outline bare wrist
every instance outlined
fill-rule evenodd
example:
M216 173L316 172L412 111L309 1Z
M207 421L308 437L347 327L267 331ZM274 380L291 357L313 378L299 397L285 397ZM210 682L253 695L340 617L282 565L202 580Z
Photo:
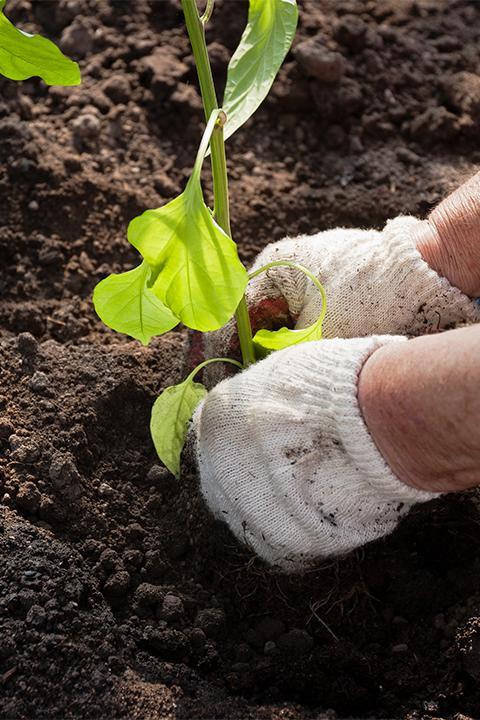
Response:
M370 356L365 363L359 376L358 389L359 406L365 422L375 444L392 471L402 483L421 490L433 490L427 480L423 483L419 467L412 471L413 448L408 448L408 424L402 404L402 388L397 385L397 378L391 373L398 360L399 347L385 345Z
M480 293L480 173L477 173L439 204L430 214L428 220L419 223L416 239L417 247L425 260L437 273L447 278L449 282L470 297L478 297Z
M472 268L470 253L466 252L465 245L457 239L453 231L446 232L447 223L443 222L444 230L440 231L438 224L433 217L419 223L414 236L415 244L423 259L433 270L446 279L454 286L470 297L477 297L480 293L480 286L476 268Z
M369 431L382 456L400 481L417 489L441 493L465 490L477 485L480 471L480 396L474 391L480 382L480 367L477 361L480 350L480 326L476 325L439 334L420 337L401 344L386 345L372 354L363 367L359 377L358 392L359 405Z

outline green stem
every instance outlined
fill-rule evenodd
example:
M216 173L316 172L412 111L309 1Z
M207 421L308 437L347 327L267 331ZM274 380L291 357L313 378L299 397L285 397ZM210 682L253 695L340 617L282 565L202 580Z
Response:
M222 116L225 119L225 115L221 109L215 108L212 112L209 119L202 138L197 154L190 180L192 182L200 182L201 171L203 163L216 123L222 120Z
M199 15L195 0L181 0L182 7L195 61L205 113L206 121L210 118L212 111L218 107L216 94L205 38L204 25ZM210 143L213 180L214 204L214 213L216 221L228 236L232 237L230 224L228 182L223 126L217 125L213 131ZM254 363L256 359L252 338L251 327L245 295L240 302L236 312L237 328L244 366Z
M205 367L210 364L216 362L226 362L234 365L240 369L244 369L244 366L240 362L233 359L227 358L211 358L201 363L197 366L192 371L188 376L185 381L186 382L193 380L197 373L201 371Z

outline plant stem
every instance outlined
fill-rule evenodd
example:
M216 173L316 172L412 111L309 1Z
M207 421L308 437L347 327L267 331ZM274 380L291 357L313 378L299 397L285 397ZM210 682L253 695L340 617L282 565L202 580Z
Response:
M229 363L234 365L240 369L243 369L243 365L239 362L233 359L227 358L212 358L203 362L194 368L191 373L187 377L185 382L192 380L196 375L199 372L205 367L212 363L217 362L224 362Z
M198 12L195 0L181 0L182 7L195 61L205 113L207 122L213 110L218 107L216 94L205 38L204 26ZM228 236L232 236L230 224L228 184L224 138L222 126L217 126L213 132L211 139L211 156L213 180L214 202L214 213L216 221ZM235 314L240 345L244 366L254 363L256 359L252 338L251 327L245 295L240 302Z

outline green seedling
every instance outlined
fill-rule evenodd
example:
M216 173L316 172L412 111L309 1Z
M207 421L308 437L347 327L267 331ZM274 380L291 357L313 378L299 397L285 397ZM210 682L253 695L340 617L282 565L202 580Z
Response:
M0 0L0 73L11 80L23 80L36 76L42 78L46 84L67 86L80 84L81 78L78 64L66 57L53 42L39 35L32 35L16 28L7 18L3 12L7 0Z
M193 380L199 371L212 362L227 362L243 369L269 352L302 342L320 339L326 307L325 293L319 282L307 268L287 261L275 261L249 276L239 257L231 232L225 141L249 119L266 97L294 38L298 19L297 0L250 0L247 25L237 48L229 63L223 104L218 103L205 40L205 27L214 9L214 0L208 0L204 14L200 14L195 0L181 0L182 7L195 61L207 124L185 190L165 206L147 211L130 222L127 238L142 256L142 263L132 271L108 276L96 286L93 299L96 312L107 326L137 339L146 345L154 335L161 335L179 324L204 332L216 331L235 316L243 363L227 358L213 358L202 363L180 384L167 388L157 399L153 407L150 428L155 447L160 458L173 474L179 475L181 454L192 415L207 392L205 386ZM306 273L322 295L322 314L311 327L300 330L281 329L276 331L259 330L253 338L245 295L245 290L249 279L278 265L285 265ZM205 158L210 154L212 167L214 207L212 212L205 203L201 183L201 171Z

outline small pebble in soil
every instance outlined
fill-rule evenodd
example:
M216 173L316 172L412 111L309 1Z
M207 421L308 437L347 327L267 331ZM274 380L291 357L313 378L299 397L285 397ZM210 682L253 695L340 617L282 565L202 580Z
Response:
M28 384L30 389L35 393L44 395L48 393L51 389L49 377L42 371L36 371L30 379Z
M345 72L346 66L345 60L340 53L332 51L327 48L316 38L312 38L300 43L296 48L295 54L299 64L307 75L309 75L323 82L332 83L338 82Z
M54 488L64 496L67 500L74 500L79 498L82 493L82 489L80 483L80 475L77 469L73 456L68 452L64 453L56 452L52 459L49 470L49 476Z
M166 493L172 493L178 489L178 484L174 476L165 468L159 465L153 465L148 472L146 478L147 483L156 487L157 489Z
M104 92L115 104L123 103L127 104L131 96L131 85L129 79L124 75L114 75L109 77L103 87Z
M400 654L408 651L408 645L405 643L400 643L393 646L392 647L392 653Z
M91 53L93 46L93 33L79 14L69 26L65 28L61 36L60 43L62 50L68 55L72 55L78 58L82 58Z
M99 485L99 489L98 491L101 496L106 497L112 497L115 493L115 492L111 486L106 483L102 483Z
M99 561L103 568L108 572L112 572L116 570L121 569L121 561L117 552L111 548L107 548L100 554Z
M109 577L104 586L103 591L106 596L112 598L118 598L124 596L128 590L130 583L130 574L126 571L119 571Z
M360 49L364 46L367 27L366 23L359 17L354 15L345 15L337 24L334 31L334 37L340 44L355 51Z
M136 615L142 618L152 617L155 613L157 608L163 601L165 593L162 587L146 583L141 583L135 591L133 599L133 608Z
M132 568L137 569L141 566L143 558L143 553L139 550L131 549L127 549L123 554L122 559L126 566Z
M8 439L14 432L14 426L9 420L5 419L0 419L0 438L4 439Z
M31 358L35 356L38 352L39 347L37 341L33 335L29 332L23 332L18 335L17 342L17 347L19 351L23 356Z
M94 139L98 137L101 127L101 123L97 116L92 113L86 113L76 118L72 121L72 128L75 139L81 141Z
M17 462L28 464L34 463L40 456L41 452L40 448L36 442L29 438L25 438L14 434L9 437L10 446L13 452L11 458Z
M19 508L29 513L36 513L40 507L41 495L36 486L31 482L25 482L20 488L16 497L16 503Z
M43 607L38 605L34 604L30 609L27 614L26 619L26 623L37 629L41 628L45 625L46 619L46 613Z
M164 598L160 609L159 616L162 619L170 623L179 621L184 616L184 606L181 599L173 594L167 593Z

